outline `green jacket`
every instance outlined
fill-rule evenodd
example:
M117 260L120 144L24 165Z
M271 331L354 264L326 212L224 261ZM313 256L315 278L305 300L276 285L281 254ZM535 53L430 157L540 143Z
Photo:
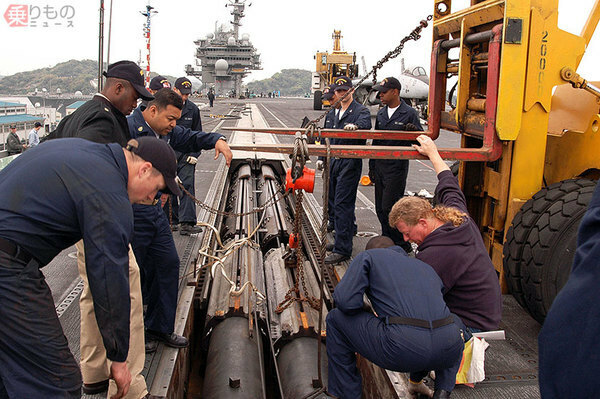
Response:
M20 153L24 150L23 146L21 143L19 138L16 133L10 132L7 138L6 145L6 149L9 155Z

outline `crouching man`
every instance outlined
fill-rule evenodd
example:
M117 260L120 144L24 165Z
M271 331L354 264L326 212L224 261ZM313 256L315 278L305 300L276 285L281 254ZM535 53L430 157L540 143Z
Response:
M429 370L435 370L436 374L434 399L448 398L453 389L463 350L463 341L461 333L443 299L441 280L429 265L410 257L388 237L375 237L368 242L366 249L355 258L333 293L336 307L327 315L328 390L331 395L346 399L360 399L362 394L361 378L356 365L356 353L385 369L411 373L410 380L420 382ZM431 397L431 391L423 384L409 384L410 393L423 393ZM363 296L365 292L369 298L376 314L363 310Z

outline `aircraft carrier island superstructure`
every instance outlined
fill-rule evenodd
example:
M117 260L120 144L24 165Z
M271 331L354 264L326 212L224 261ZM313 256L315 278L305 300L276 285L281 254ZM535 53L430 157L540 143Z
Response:
M231 12L234 18L231 22L233 29L227 31L224 25L215 26L215 32L207 34L206 38L195 41L197 47L196 54L196 66L202 67L200 72L191 65L186 65L186 74L199 77L207 89L214 88L216 95L230 95L240 97L242 79L247 75L249 71L261 69L260 56L250 41L250 37L246 32L239 37L240 20L244 17L244 11L246 0L229 0L228 6L234 8Z

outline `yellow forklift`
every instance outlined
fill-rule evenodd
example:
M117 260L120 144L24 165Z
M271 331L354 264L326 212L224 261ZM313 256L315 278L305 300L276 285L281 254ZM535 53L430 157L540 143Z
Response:
M537 321L542 322L555 296L567 280L573 260L578 225L586 209L600 174L600 89L575 73L600 19L600 0L596 0L579 36L558 28L558 0L471 0L471 6L453 13L450 0L434 0L433 39L430 76L428 129L424 133L436 140L441 129L460 134L461 148L440 148L440 153L446 160L458 160L456 171L469 205L469 212L480 227L483 238L499 277L503 292L511 292L520 304L528 310ZM328 155L342 157L423 159L412 147L356 146L331 146ZM360 131L348 132L319 128L318 137L375 138L413 140L420 133L391 131ZM254 150L293 153L293 146L252 146ZM325 59L316 64L323 67L322 84L336 71ZM448 79L456 76L456 101L446 97ZM308 145L309 154L323 156L328 153L323 145ZM298 129L262 129L265 133L294 134Z
M497 154L482 162L460 162L458 175L470 206L470 212L480 226L488 250L499 275L503 291L509 290L521 305L528 309L535 319L542 323L555 296L565 283L569 275L576 246L577 228L590 200L600 174L600 114L600 90L575 73L600 18L600 1L596 1L579 36L558 29L558 0L502 0L472 1L471 7L451 14L451 0L435 0L433 31L433 43L441 43L440 52L431 56L438 58L436 73L458 77L456 106L449 112L441 111L441 127L461 134L462 149L481 147L487 125L493 123L494 140ZM493 39L483 40L482 36L493 30L501 31L500 42L499 73L497 87L490 87L490 74L495 73L491 51ZM496 102L494 118L486 111L490 102Z
M325 52L317 52L314 57L316 61L316 69L312 76L311 90L313 94L314 104L314 110L321 110L323 106L331 106L330 101L322 99L323 90L333 82L334 77L339 76L347 76L352 79L358 75L358 64L356 64L356 54L347 52L341 50L341 30L335 30L332 36L333 40L333 50L331 53Z

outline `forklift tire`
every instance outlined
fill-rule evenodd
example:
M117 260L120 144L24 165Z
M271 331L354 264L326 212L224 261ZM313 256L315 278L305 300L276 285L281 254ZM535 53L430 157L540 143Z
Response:
M313 106L314 110L322 110L322 92L318 90L314 92L314 104Z
M586 211L595 189L595 185L582 187L561 197L551 204L539 218L530 231L524 246L522 254L522 286L525 302L530 313L538 322L543 323L547 313L556 296L568 280L570 273L577 244L577 234L580 222Z
M549 207L562 197L569 193L580 190L584 187L594 187L596 182L586 179L570 179L556 183L544 188L537 193L528 201L524 204L514 218L510 227L507 232L505 243L503 249L503 267L505 278L509 291L523 308L527 308L523 292L522 283L522 263L523 249L528 238L532 228Z

